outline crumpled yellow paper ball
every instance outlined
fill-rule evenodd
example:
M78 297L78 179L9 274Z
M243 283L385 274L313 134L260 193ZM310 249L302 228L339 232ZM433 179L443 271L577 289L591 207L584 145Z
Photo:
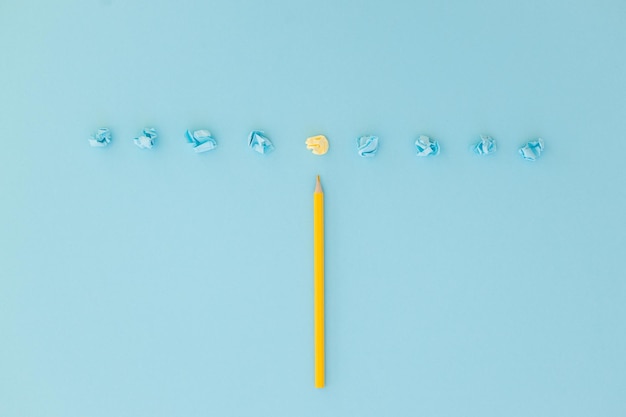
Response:
M313 136L306 139L306 143L307 149L311 150L313 154L318 155L323 155L328 152L329 145L328 141L326 137L322 135L316 135L318 136Z

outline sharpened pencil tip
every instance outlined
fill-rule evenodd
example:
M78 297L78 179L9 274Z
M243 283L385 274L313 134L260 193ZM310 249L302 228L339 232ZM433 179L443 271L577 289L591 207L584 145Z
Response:
M315 192L318 193L319 193L323 192L320 180L320 176L318 174L317 176L316 184L315 188Z

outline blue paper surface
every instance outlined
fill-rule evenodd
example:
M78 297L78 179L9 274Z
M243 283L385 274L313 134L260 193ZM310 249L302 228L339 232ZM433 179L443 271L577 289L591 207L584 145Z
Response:
M622 417L626 415L626 291L625 287L626 139L626 5L624 1L392 1L372 0L151 2L139 0L0 1L0 192L0 417L323 417L438 416L447 417ZM318 173L326 194L326 390L313 389L312 193ZM209 127L220 147L199 158L183 137L185 129ZM248 147L247 136L252 129L263 129L277 147L270 155L258 155ZM305 149L303 139L320 131L332 140L332 151L318 158ZM437 157L417 158L414 142L422 132L438 140L443 148ZM379 135L381 150L368 160L358 157L355 140L364 133ZM498 140L498 152L483 158L467 150L485 132ZM518 147L541 136L547 149L535 163L523 160ZM110 127L114 139L106 149L91 149L86 140L100 126ZM152 125L159 135L153 151L137 149L131 140Z

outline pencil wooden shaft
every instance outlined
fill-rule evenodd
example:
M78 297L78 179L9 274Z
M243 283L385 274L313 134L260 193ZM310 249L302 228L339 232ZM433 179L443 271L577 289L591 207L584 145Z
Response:
M323 192L317 190L314 194L314 317L315 385L316 389L325 387L325 363L324 328L324 197Z

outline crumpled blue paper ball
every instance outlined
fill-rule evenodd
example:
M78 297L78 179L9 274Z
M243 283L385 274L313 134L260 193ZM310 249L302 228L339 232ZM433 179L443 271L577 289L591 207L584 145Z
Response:
M250 148L257 152L261 154L266 154L274 150L274 146L270 139L265 135L263 131L255 131L250 132L248 139L248 144Z
M201 153L209 151L215 149L217 146L217 141L213 137L210 131L204 129L192 131L187 130L185 135L188 142L189 143L193 144L193 148L196 153Z
M379 142L379 137L375 136L362 136L357 139L357 150L358 154L362 157L371 157L375 156L378 150Z

